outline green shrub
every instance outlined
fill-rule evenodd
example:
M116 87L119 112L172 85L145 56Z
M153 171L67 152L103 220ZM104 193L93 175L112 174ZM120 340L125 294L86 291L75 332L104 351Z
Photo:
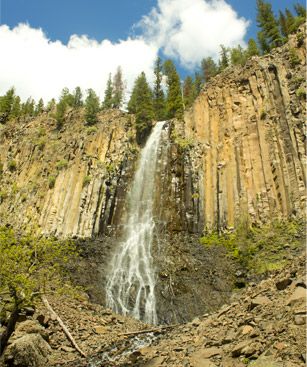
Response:
M56 162L56 169L59 170L66 169L68 165L68 161L65 159L63 159Z
M16 170L17 168L17 164L15 160L10 160L8 163L8 169L12 172Z
M54 176L49 176L48 181L48 186L51 190L55 185L56 177Z
M297 89L296 92L296 96L300 99L305 99L306 97L306 89L303 87L301 87Z
M263 120L266 118L267 114L267 113L263 108L260 113L260 119Z
M248 222L241 223L235 231L231 233L224 233L219 235L215 232L200 238L200 242L205 246L221 246L226 248L228 255L237 260L244 267L253 273L260 274L265 273L282 268L287 265L287 256L289 253L289 249L295 250L303 246L305 229L304 225L299 221L273 220L273 221L260 227L249 226Z
M7 192L5 190L1 190L0 193L0 205L8 196Z
M296 67L295 66L300 64L300 59L295 49L291 48L289 51L289 58L290 64L292 67Z
M83 180L83 187L87 186L90 182L91 180L91 176L85 176Z
M299 32L297 36L297 46L300 47L304 45L305 41L305 37L303 32Z
M98 130L96 126L89 126L86 131L87 133L87 135L91 135L96 133Z

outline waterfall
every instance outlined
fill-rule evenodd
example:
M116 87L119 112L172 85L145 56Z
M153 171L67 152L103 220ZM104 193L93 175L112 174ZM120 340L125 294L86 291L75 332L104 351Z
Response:
M113 309L116 313L129 314L138 319L141 319L148 323L157 324L155 289L155 273L151 251L155 224L153 219L154 201L156 193L155 176L157 163L158 149L162 131L165 121L157 123L148 139L144 148L142 149L139 164L132 183L131 190L127 198L128 202L128 217L121 242L112 259L110 272L106 287L106 296L107 306Z

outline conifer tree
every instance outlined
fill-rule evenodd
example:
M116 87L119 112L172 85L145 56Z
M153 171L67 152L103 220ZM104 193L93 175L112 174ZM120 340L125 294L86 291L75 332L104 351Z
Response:
M119 108L122 106L124 99L124 83L123 79L122 70L120 66L119 65L113 79L113 93L112 104L114 108Z
M21 101L19 96L15 96L12 107L10 115L14 118L16 118L20 117L21 113Z
M22 106L21 110L22 115L31 117L34 116L35 106L35 102L33 98L29 97L26 101L26 102L22 104Z
M171 60L166 60L163 66L165 74L167 78L167 87L166 110L166 115L168 119L175 118L182 119L183 115L183 104L181 88L180 83L180 79L175 66Z
M56 102L54 98L52 98L48 103L46 109L48 112L49 112L54 110L56 106Z
M153 95L153 104L155 119L159 121L160 121L164 120L166 112L165 109L165 97L164 92L162 88L163 68L162 62L160 57L158 57L155 62L154 72L155 76Z
M294 16L288 8L286 8L285 11L285 20L286 22L285 27L286 33L287 31L286 37L288 37L288 35L292 33L296 30L297 26L297 17L294 17ZM280 26L282 27L281 23Z
M220 45L221 50L220 53L219 67L219 71L222 71L229 66L229 49L224 46L225 45Z
M12 108L15 96L15 92L14 88L10 88L6 93L4 96L0 97L0 123L6 123L9 118Z
M295 12L296 10L297 16L298 16L304 19L306 19L306 7L303 5L299 3L296 3L294 6Z
M269 52L270 51L270 47L264 34L265 33L261 31L257 33L258 40L260 47L262 55L263 54L265 54Z
M244 65L246 61L246 54L243 49L239 44L238 46L231 49L230 52L230 56L231 64L234 65Z
M64 99L62 99L57 103L56 107L56 111L54 116L56 120L57 124L57 128L59 129L63 126L67 105Z
M107 87L106 85L104 100L102 106L103 109L109 109L113 107L113 92L112 77L110 72L109 77L107 83Z
M195 100L198 95L200 94L203 84L203 78L200 72L195 72L193 84L193 90L194 96L193 100Z
M201 63L202 76L204 81L207 82L218 73L218 69L216 64L212 58L213 57L207 57L202 60Z
M154 117L153 100L152 92L148 84L145 73L142 72L135 82L134 86L128 105L128 109L129 113L135 114L136 122L137 137L137 141L140 145L144 140L150 131L152 126L152 121Z
M257 23L263 33L261 37L263 37L266 43L269 47L271 49L278 46L282 45L283 41L278 27L278 23L274 15L271 4L262 0L257 0Z
M92 125L98 122L97 112L98 113L100 109L100 103L99 98L93 89L88 89L87 93L87 97L85 101L85 116L86 122L88 125Z
M187 108L191 107L195 98L196 93L195 92L193 80L191 76L187 76L184 81L183 88L183 95L184 107Z
M35 108L34 115L37 116L43 112L44 108L44 103L42 98L41 97Z
M252 38L250 38L248 42L248 46L246 52L247 59L248 58L254 56L258 56L259 54L259 50L256 41Z
M66 104L66 106L74 107L74 96L70 93L68 88L66 87L64 88L63 88L61 93L60 100L61 101Z
M73 101L73 106L75 107L79 107L83 106L83 101L82 99L83 97L81 89L79 86L77 86L74 91L73 96L74 100Z

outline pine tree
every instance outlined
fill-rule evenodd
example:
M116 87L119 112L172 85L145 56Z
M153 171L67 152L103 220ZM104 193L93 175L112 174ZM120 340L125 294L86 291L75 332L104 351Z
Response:
M156 59L154 71L155 77L154 87L153 94L153 104L155 119L159 121L161 121L165 119L166 112L165 109L165 97L164 92L162 88L163 68L162 62L160 56Z
M34 115L37 116L43 112L44 110L44 103L42 98L41 97L35 108Z
M304 19L306 19L306 7L304 5L297 3L294 6L295 12L296 10L297 16L298 16Z
M73 96L74 100L73 101L73 106L75 107L79 107L83 106L83 101L82 99L83 97L81 89L79 86L77 86L74 91Z
M66 106L74 107L74 96L70 93L68 88L66 87L64 88L63 88L61 93L60 100L61 101L66 104Z
M129 113L135 114L136 121L137 139L138 144L142 144L150 131L152 126L152 121L154 117L153 100L152 92L148 84L145 73L143 71L135 81L134 86L128 105L128 109Z
M124 99L124 85L122 71L121 67L120 66L118 67L113 79L113 93L112 104L114 108L118 108L118 109L122 106Z
M180 83L180 79L174 64L171 60L166 60L163 65L164 71L167 78L167 86L166 111L166 115L168 119L174 118L175 117L179 119L183 119L183 104L181 88Z
M11 117L16 118L20 117L21 113L21 101L19 96L15 96L12 107L10 114Z
M270 51L270 47L264 34L265 33L261 31L257 33L258 40L262 54L265 54L269 52Z
M15 92L14 88L10 88L6 93L4 96L0 97L0 123L5 123L8 121L12 108L15 96Z
M289 34L289 31L287 22L285 14L283 12L279 10L279 18L278 20L282 36L285 38L287 38Z
M102 106L103 109L111 109L113 106L113 92L112 77L110 72L109 77L107 82L107 86L105 92L104 100Z
M231 64L234 65L244 65L246 61L246 55L243 49L239 44L238 46L231 49L230 52L230 56Z
M35 102L33 98L29 97L26 101L26 102L22 104L21 111L22 115L30 117L34 116L35 106Z
M183 95L184 107L187 108L191 107L194 101L195 97L195 92L193 80L191 76L187 76L184 81L183 88Z
M282 45L283 41L278 27L278 23L274 15L271 4L262 0L257 0L257 23L263 33L262 37L264 37L265 41L270 48L271 49L278 46Z
M195 72L193 84L194 101L200 93L202 89L203 85L203 79L201 73L197 72Z
M56 107L56 111L54 116L56 120L57 124L57 128L59 129L63 126L67 105L64 99L62 99L57 103Z
M98 122L97 112L98 113L100 109L100 103L99 98L93 89L88 89L87 93L87 97L85 101L85 116L86 122L88 125L92 125Z
M48 112L52 112L55 108L56 106L56 102L54 98L52 98L48 103L46 109Z
M254 56L258 56L260 52L259 51L256 41L252 38L250 38L248 42L248 46L246 52L246 57L248 58Z
M206 57L208 58L204 58L201 62L201 67L203 80L206 82L209 82L211 78L218 74L218 70L217 66L216 64L212 58L213 57Z
M219 71L223 71L225 69L229 66L229 49L224 46L225 45L220 45L221 50L220 53L219 67Z

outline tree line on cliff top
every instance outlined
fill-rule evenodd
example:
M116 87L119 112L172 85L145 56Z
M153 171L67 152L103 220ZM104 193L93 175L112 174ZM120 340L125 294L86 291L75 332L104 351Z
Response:
M298 3L294 5L295 15L287 7L284 12L280 11L278 17L274 15L271 4L263 0L257 0L257 24L259 28L257 43L253 38L249 39L245 50L241 45L230 49L220 44L220 57L217 63L212 57L203 58L194 76L187 76L182 83L174 63L170 60L162 61L159 56L155 62L153 86L151 88L144 72L139 75L135 81L129 100L126 104L129 113L135 114L137 129L141 135L150 129L152 120L161 120L175 118L181 119L185 109L189 108L199 94L204 84L209 82L215 76L231 65L244 65L250 57L268 53L274 48L280 46L286 42L290 34L296 31L305 20L306 14L306 8ZM45 105L41 98L37 103L31 97L22 103L19 96L15 95L14 88L9 89L5 95L0 97L0 123L6 123L9 119L31 118L39 115L44 112L49 112L56 119L59 130L63 125L68 107L75 108L84 107L84 115L87 125L94 125L98 120L97 115L99 111L113 108L118 109L125 105L125 84L121 67L118 67L113 77L110 73L106 86L104 98L102 103L93 89L88 89L85 100L80 87L76 87L74 91L70 92L67 87L63 89L57 103L54 98Z

